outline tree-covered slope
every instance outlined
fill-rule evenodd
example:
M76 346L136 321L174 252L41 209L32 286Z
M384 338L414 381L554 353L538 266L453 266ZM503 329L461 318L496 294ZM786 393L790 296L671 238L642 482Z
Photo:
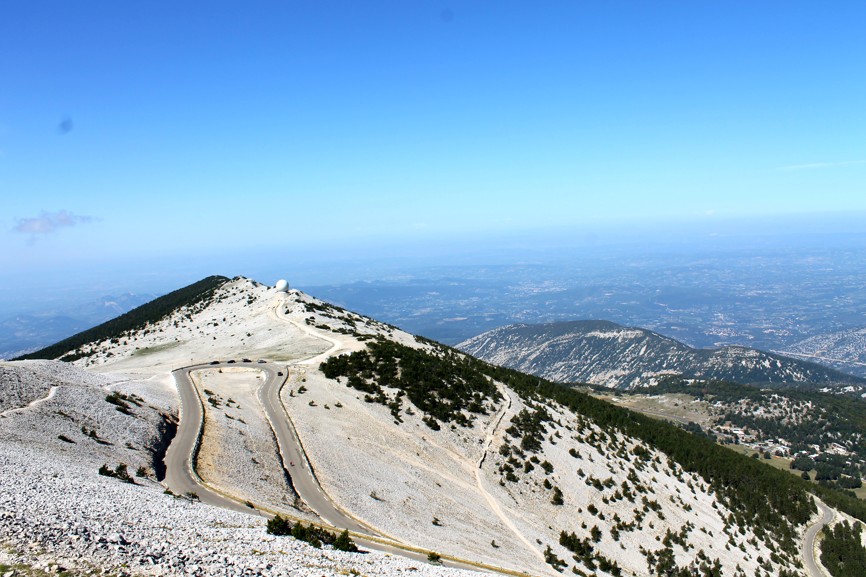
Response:
M842 521L831 528L825 530L820 546L821 553L820 558L823 565L833 577L857 577L862 576L866 565L866 549L863 545L861 537L862 528L858 523L850 524L846 521Z
M634 399L644 395L683 394L704 402L710 416L704 426L705 430L722 442L745 444L766 454L772 453L792 458L791 468L810 473L811 477L823 484L844 489L859 488L866 471L866 401L860 397L793 389L763 388L719 381L700 381L671 378L662 381L659 385L635 392Z
M741 383L770 383L781 384L804 383L823 386L839 384L864 386L865 380L813 363L739 346L731 346L714 349L695 349L673 339L645 329L626 327L605 321L575 321L559 323L511 325L483 333L458 345L459 349L481 359L559 382L583 382L618 388L631 388L653 383L662 375L674 375L692 378L723 380Z
M125 332L142 329L148 324L157 322L180 308L193 305L207 300L217 288L230 279L222 276L211 276L162 296L102 324L74 335L55 344L24 356L15 360L32 359L59 359L69 361L79 358L72 352L84 345L93 342L120 338Z

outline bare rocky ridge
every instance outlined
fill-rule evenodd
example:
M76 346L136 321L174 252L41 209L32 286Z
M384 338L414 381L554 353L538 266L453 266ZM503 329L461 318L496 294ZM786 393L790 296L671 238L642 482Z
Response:
M585 574L614 575L614 569L598 567L600 557L624 575L647 575L649 557L667 547L680 567L717 562L724 575L751 575L785 569L797 574L796 560L779 552L772 535L759 534L735 519L728 507L699 476L685 471L652 447L598 425L552 402L525 399L501 384L466 426L445 423L435 431L412 403L403 403L396 413L338 379L326 378L319 367L328 357L364 350L372 339L396 343L442 357L446 350L384 324L326 304L294 290L285 295L241 277L223 285L210 301L179 311L141 331L83 347L75 368L63 363L47 363L74 383L60 386L52 399L0 417L0 506L2 539L22 552L32 543L65 563L78 558L106 568L128 565L134 572L150 574L333 574L344 572L391 575L410 571L442 576L455 571L383 554L354 555L314 549L292 539L267 537L261 517L238 514L162 494L162 486L143 479L132 485L96 473L101 465L127 464L130 474L149 466L159 434L160 412L179 410L168 373L177 367L230 358L253 369L258 358L283 363L289 376L281 397L324 492L339 507L383 535L420 548L535 575L558 575L558 568ZM229 483L237 497L291 511L275 470L253 466L275 457L250 399L237 399L238 383L214 373L201 380L220 405L204 402L216 444L201 472L215 482ZM521 422L539 411L546 413L536 449L517 460ZM573 555L560 541L562 531L593 544L596 569ZM115 390L135 400L126 414L104 398ZM395 399L401 391L383 386L385 397ZM95 430L99 441L80 430Z
M794 344L779 353L806 360L818 362L866 378L866 327L813 336Z
M108 575L240 575L313 576L347 574L353 571L368 575L459 575L461 571L427 565L373 552L365 555L343 553L329 549L320 550L290 538L277 538L266 534L261 519L162 494L162 488L139 480L136 486L96 475L95 469L80 466L73 460L19 446L14 451L4 442L0 450L2 485L0 507L0 541L12 549L0 561L40 566L52 565L83 572L96 569Z
M695 349L675 340L644 329L626 327L605 321L575 321L558 323L510 325L489 331L458 344L457 348L486 361L540 376L558 382L588 383L623 389L652 385L662 376L676 375L691 378L725 380L741 383L805 383L813 386L864 385L866 380L812 363L739 346L730 346L717 349Z

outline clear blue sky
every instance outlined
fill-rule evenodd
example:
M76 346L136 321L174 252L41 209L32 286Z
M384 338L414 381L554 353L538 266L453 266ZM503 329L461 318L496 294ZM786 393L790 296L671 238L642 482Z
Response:
M122 254L134 262L156 262L165 255L194 260L197 253L270 251L275 254L348 244L348 251L447 238L482 238L530 230L573 230L632 222L710 222L727 217L866 212L866 2L730 1L636 2L596 1L540 2L129 2L5 0L0 4L0 259L4 279L41 276L74 264L115 262Z

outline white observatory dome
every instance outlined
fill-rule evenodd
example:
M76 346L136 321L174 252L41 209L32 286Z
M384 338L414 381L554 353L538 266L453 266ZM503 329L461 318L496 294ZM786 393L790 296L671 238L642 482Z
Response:
M276 282L275 288L277 292L287 292L289 288L288 282L285 279L281 279Z

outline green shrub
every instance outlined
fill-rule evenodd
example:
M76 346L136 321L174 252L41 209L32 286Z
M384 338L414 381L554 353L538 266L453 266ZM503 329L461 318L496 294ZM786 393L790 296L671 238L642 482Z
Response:
M348 530L344 529L340 534L335 540L333 544L333 547L338 550L348 552L357 552L358 548L349 535Z
M112 470L104 463L98 470L99 475L115 478L131 484L135 484L133 478L129 475L126 464L120 462L114 470Z
M292 533L292 523L279 515L276 515L275 517L267 521L266 530L268 534L280 536L291 535Z

